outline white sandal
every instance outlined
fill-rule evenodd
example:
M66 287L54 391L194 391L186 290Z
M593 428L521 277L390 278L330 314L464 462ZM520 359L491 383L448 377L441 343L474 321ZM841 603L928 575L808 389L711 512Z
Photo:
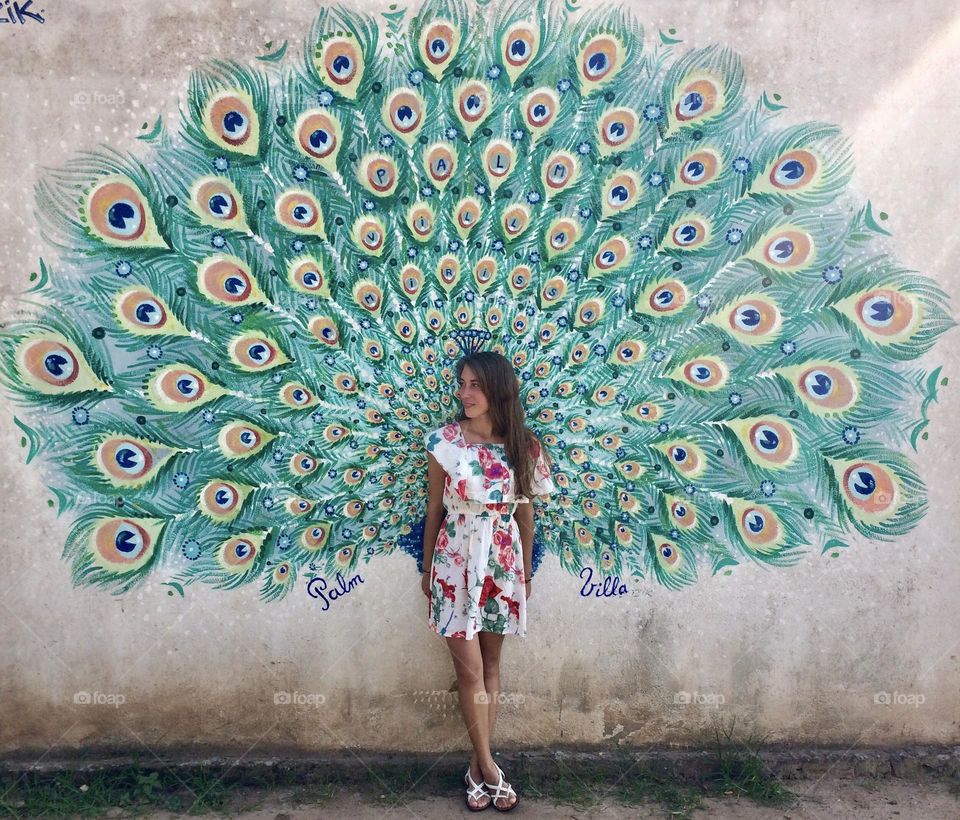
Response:
M519 805L519 797L510 783L505 783L504 779L504 775L498 764L496 764L499 775L499 781L496 785L488 783L484 779L484 785L487 788L491 798L491 803L496 810L501 813L511 811ZM498 806L496 802L499 799L508 799L511 795L517 798L512 805L505 808Z
M483 811L489 807L492 801L482 805L471 805L469 798L473 798L478 804L483 796L490 796L484 786L474 781L471 774L469 763L464 779L465 784L468 786L465 799L467 807L470 811Z

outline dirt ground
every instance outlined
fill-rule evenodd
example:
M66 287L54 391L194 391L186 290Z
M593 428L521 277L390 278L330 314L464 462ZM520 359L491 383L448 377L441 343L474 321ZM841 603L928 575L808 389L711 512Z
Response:
M704 808L691 813L692 817L722 820L908 820L960 820L960 794L953 794L944 782L919 783L890 777L882 779L857 778L786 781L785 785L801 797L798 804L791 807L764 807L746 798L704 798ZM442 797L412 798L400 805L376 802L366 793L344 789L329 800L300 805L290 799L291 792L250 793L244 801L247 806L259 804L259 808L228 813L238 820L299 820L348 817L352 820L372 820L380 818L444 819L468 813L461 794ZM616 820L628 818L663 818L673 816L661 804L629 805L602 802L590 807L559 804L549 800L525 799L521 792L520 804L512 814L551 820L589 818ZM145 815L152 820L171 820L182 816L164 812Z

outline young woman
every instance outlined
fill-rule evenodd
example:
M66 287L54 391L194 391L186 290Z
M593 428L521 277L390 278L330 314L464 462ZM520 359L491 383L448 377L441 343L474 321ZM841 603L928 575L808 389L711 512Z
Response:
M518 796L491 755L490 742L496 720L501 646L505 634L526 635L526 605L531 593L534 512L531 497L555 493L545 449L525 424L518 380L508 359L497 353L485 350L460 359L456 366L462 410L456 420L428 433L425 442L428 455L429 498L424 539L423 593L428 597L428 626L445 638L455 666L461 710L475 751L465 774L467 808L478 812L493 803L498 811L511 811L518 803Z

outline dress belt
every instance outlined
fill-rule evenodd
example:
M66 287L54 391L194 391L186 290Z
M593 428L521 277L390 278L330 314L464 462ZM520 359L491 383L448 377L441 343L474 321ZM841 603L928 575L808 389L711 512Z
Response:
M486 513L509 513L512 517L520 503L530 503L528 502L499 502L487 503L471 500L464 500L457 497L453 499L446 499L444 503L448 513L475 515Z

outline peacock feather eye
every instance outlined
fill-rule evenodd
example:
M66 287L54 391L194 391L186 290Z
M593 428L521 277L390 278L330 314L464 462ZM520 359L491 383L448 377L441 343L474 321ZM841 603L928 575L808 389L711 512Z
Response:
M529 22L523 21L512 24L505 32L500 39L500 54L510 80L512 84L530 64L539 52L540 42L540 33L538 28Z
M602 192L602 216L606 218L613 214L624 213L639 204L639 193L641 185L639 176L630 170L613 174L604 184Z
M309 256L292 259L288 266L287 280L294 289L304 293L330 297L329 281L325 274L323 264L316 258Z
M864 460L847 461L833 460L832 465L842 494L852 515L863 522L876 523L889 519L897 512L902 502L902 493L899 480L891 470L876 461Z
M596 89L613 80L623 66L624 48L619 39L610 34L597 34L590 39L581 50L577 60L577 70L582 92L586 96Z
M319 399L310 389L300 382L288 382L281 387L279 393L280 401L287 406L296 409L302 409L311 407L319 403Z
M763 553L775 553L783 544L785 532L778 517L768 505L749 503L734 499L731 504L737 531L746 547L752 551Z
M165 301L145 287L131 287L118 292L114 302L114 312L120 324L129 332L137 336L171 335L189 336L190 332L174 317Z
M396 335L400 339L405 343L409 344L413 342L417 335L417 327L413 322L406 318L401 318L394 323L393 328ZM384 358L385 352L382 345L376 342L369 342L371 346L375 345L376 349L372 348L366 351L367 357L380 362Z
M590 356L589 349L586 344L578 343L572 347L568 355L568 365L578 365L582 364L588 360ZM561 393L561 395L568 395L565 393Z
M408 145L412 145L416 136L422 128L427 114L424 101L417 92L409 88L400 88L391 93L384 103L381 114L384 124Z
M85 225L90 234L108 246L128 248L168 248L167 244L158 232L157 225L148 200L141 190L129 177L113 174L101 178L84 194L82 214Z
M399 180L398 169L393 159L385 154L371 153L364 156L357 167L357 178L361 185L373 195L382 198L391 196L396 190Z
M569 251L577 243L581 236L581 225L575 218L563 217L553 221L547 231L546 240L548 259Z
M682 159L676 168L677 189L699 188L717 180L722 167L722 161L720 155L713 149L704 149L693 152Z
M512 240L517 238L523 234L531 224L531 211L527 206L520 204L513 204L505 208L501 216L500 224L505 238Z
M188 451L184 449L170 447L163 444L145 439L113 434L103 437L95 453L94 462L102 476L112 485L118 488L137 488L143 486L155 478L168 461L179 453Z
M310 320L309 329L312 335L321 342L332 348L339 347L341 337L338 324L332 317L324 316L317 316Z
M524 290L530 284L533 274L528 265L517 265L510 273L510 289L516 294Z
M611 384L606 384L599 387L594 391L591 398L594 404L598 406L604 406L609 404L615 402L618 392L617 388Z
M333 112L321 109L311 109L301 113L296 122L294 129L296 140L295 144L300 153L332 172L337 169L337 160L343 139L340 121Z
M817 415L839 414L852 408L859 402L861 392L858 378L849 366L826 360L813 360L801 366L776 369L777 373L784 376L810 411Z
M214 479L207 483L201 491L199 499L199 508L202 513L213 520L225 523L232 521L238 515L251 488L232 482L218 479Z
M773 299L757 293L750 293L726 306L714 317L708 320L747 345L767 344L775 340L780 335L782 324L782 317L779 307Z
M801 190L815 183L817 179L821 164L816 155L807 148L789 151L775 159L766 175L766 179L771 187L778 190L791 192Z
M915 295L902 288L887 286L860 292L837 302L834 308L853 323L864 336L880 346L906 342L917 332L923 317L923 305Z
M619 269L630 262L632 254L631 245L625 237L618 235L608 239L603 242L593 256L588 272L588 276L608 274Z
M476 131L492 113L491 104L493 97L493 91L487 83L477 80L468 80L454 89L452 100L454 112L464 128L467 138L471 139Z
M154 554L162 532L167 523L164 519L154 518L136 518L118 517L99 520L93 527L90 533L88 547L91 560L98 566L105 570L122 575L141 569L150 562Z
M257 454L271 441L276 438L276 434L272 434L255 424L242 421L233 421L223 426L218 433L218 445L225 458L230 459L245 458Z
M483 154L483 166L490 187L495 193L514 168L516 161L516 152L511 144L501 139L495 139L486 144Z
M306 498L298 497L289 498L285 503L285 507L290 514L296 516L301 516L306 514L313 510L315 505Z
M423 152L423 165L432 182L442 192L458 169L458 155L453 144L448 142L438 142L430 144Z
M439 281L444 288L449 289L459 281L460 275L460 261L454 256L448 255L441 258L437 264L437 277Z
M228 347L228 353L231 359L240 370L247 372L256 372L268 370L291 361L274 340L261 333L251 332L233 338Z
M385 249L386 229L382 221L375 217L359 217L355 222L351 233L354 243L361 251L378 257L382 255Z
M706 469L707 463L703 449L695 443L688 439L681 439L652 445L666 456L672 468L688 479L693 479L702 476Z
M315 236L326 239L322 209L319 202L313 194L303 189L292 189L281 194L276 198L275 211L275 218L282 227L297 234Z
M326 523L322 523L309 527L302 532L300 539L300 544L302 548L308 551L320 551L325 547L329 539L332 529L330 525Z
M355 284L353 290L353 298L356 305L374 315L378 317L383 303L383 290L375 283L368 280L358 280Z
M769 232L761 238L757 246L747 255L776 270L795 271L815 262L814 238L806 231L784 227Z
M203 129L209 140L220 148L247 156L257 156L260 148L260 123L252 98L247 91L239 89L226 89L212 95L207 99L203 112Z
M532 136L532 140L535 144L552 125L556 119L560 108L560 103L556 92L549 88L539 88L527 95L520 103L520 110L523 123Z
M729 375L728 367L723 361L715 357L698 357L680 365L671 373L671 377L682 381L699 390L710 391L717 390L725 384Z
M217 563L222 571L231 575L244 573L252 569L264 541L264 533L244 533L227 539L220 544L216 551Z
M18 346L15 357L17 371L21 379L32 391L49 395L92 391L112 392L112 387L98 378L78 347L61 334L53 333L44 333L26 337Z
M637 141L640 131L639 117L634 109L627 107L617 107L607 110L599 119L597 125L597 132L599 152L602 157L607 157L615 153L625 152Z
M148 382L147 394L150 401L157 409L168 412L183 413L210 402L228 393L223 387L212 382L198 370L186 364L175 364L156 369Z
M419 242L426 242L433 236L435 225L435 215L433 210L426 202L417 202L410 206L406 216L406 225L412 237Z
M436 80L441 80L445 72L458 53L461 41L461 33L459 27L449 20L438 19L422 29L418 41L418 54L424 66Z
M670 540L662 537L654 537L656 554L658 560L662 567L669 571L675 571L683 564L682 554L677 544Z
M547 280L542 287L540 293L542 304L546 307L559 302L565 298L567 294L567 285L565 280L560 277L554 277Z
M705 217L697 216L691 216L679 220L670 227L663 243L663 248L687 251L699 248L710 241L712 231L710 223Z
M341 95L351 100L356 99L358 89L362 80L365 66L363 51L355 40L340 36L329 37L318 52L317 69L326 84L335 89Z
M598 323L602 320L605 313L605 300L601 299L586 299L578 305L576 310L574 326L578 328L589 327Z
M748 457L759 466L774 469L785 469L796 459L799 451L797 437L791 425L785 421L773 416L762 416L757 418L725 422L737 435Z
M489 286L495 279L497 270L496 265L496 261L491 257L483 257L474 264L473 273L474 279L479 287L483 289Z
M580 176L580 164L574 155L566 151L557 151L548 156L544 161L541 167L540 181L547 201L557 194L561 193L575 184Z
M190 192L190 201L192 210L198 217L202 224L220 229L229 229L245 233L249 231L241 195L234 183L225 177L210 176L200 178L192 185Z
M400 276L403 292L410 297L415 297L422 291L424 280L424 274L420 268L412 264L407 264L402 270Z
M259 287L248 264L238 257L227 254L216 254L201 261L197 267L197 288L211 302L229 306L236 306L250 304L265 303L266 299Z
M714 78L702 74L688 77L677 89L671 107L674 120L681 125L687 125L714 117L722 111L725 103L723 85Z
M293 567L291 563L285 560L274 568L272 575L274 583L278 584L282 584L292 579L293 573Z
M682 529L691 529L695 527L697 523L696 507L691 503L682 499L669 497L668 496L669 510L671 521L678 527Z
M663 410L656 403L650 402L643 402L633 407L626 411L629 416L639 421L648 422L658 421L663 414Z
M503 323L504 317L503 312L500 308L492 307L486 312L484 319L486 326L492 331L501 327Z
M482 213L481 203L476 198L470 197L460 200L456 205L453 212L453 220L457 231L462 239L467 239L474 228L479 223Z
M318 467L318 463L317 459L308 453L300 451L291 456L288 465L290 471L293 476L302 477L306 476L314 472Z

